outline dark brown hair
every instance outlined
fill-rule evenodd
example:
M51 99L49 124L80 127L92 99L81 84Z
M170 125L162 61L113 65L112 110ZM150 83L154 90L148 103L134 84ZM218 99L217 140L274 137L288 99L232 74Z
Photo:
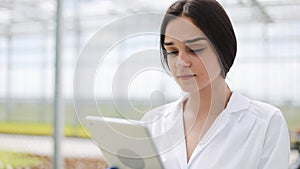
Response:
M210 42L213 46L219 59L222 70L222 76L225 78L233 63L236 55L237 48L237 44L235 34L232 25L228 16L226 12L223 8L217 1L213 0L181 0L177 1L169 7L163 19L161 27L160 43L162 56L161 59L164 68L168 67L166 52L164 47L165 33L166 28L169 22L177 17L184 16L191 18L196 26L206 35Z

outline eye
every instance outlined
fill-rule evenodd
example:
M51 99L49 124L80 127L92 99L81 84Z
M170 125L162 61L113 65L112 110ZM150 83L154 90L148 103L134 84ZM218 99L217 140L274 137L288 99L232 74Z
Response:
M190 52L194 54L196 54L201 52L206 48L203 48L199 49L193 49L195 50L191 49L190 48Z
M166 54L169 55L177 55L178 53L178 51L169 51L168 53L168 50Z

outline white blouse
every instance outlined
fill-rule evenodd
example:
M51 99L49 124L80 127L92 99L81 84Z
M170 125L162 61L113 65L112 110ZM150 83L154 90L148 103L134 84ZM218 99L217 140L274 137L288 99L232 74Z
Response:
M288 129L286 122L280 110L268 104L252 100L234 91L224 111L218 116L212 125L202 138L193 152L187 163L186 143L185 145L182 104L187 97L160 107L146 113L142 119L146 124L153 138L165 169L288 169L290 145Z

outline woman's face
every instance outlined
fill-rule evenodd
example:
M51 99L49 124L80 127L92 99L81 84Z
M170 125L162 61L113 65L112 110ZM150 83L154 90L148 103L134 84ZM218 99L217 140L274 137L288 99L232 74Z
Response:
M168 63L170 70L177 82L181 87L183 91L188 92L188 93L198 91L210 86L211 83L219 76L221 76L221 69L216 53L213 48L205 34L197 27L189 17L182 16L170 21L166 28L164 46L167 52L167 57Z

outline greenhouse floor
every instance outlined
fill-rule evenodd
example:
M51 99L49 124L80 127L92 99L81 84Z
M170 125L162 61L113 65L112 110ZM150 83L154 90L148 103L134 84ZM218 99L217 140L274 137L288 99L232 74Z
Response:
M25 152L31 154L46 156L52 156L53 152L53 138L49 136L41 136L21 135L0 134L0 150L6 150L18 152ZM101 151L99 149L93 142L91 139L75 138L65 138L61 141L62 153L63 157L86 157L97 158L102 157Z
M16 152L23 152L40 156L53 157L53 138L49 136L40 136L20 135L4 134L0 134L0 150L6 150ZM72 159L76 158L97 159L102 159L102 155L99 149L93 142L91 139L75 138L64 138L62 141L62 156L66 158ZM296 161L299 155L298 155L297 151L291 151L290 160L290 164Z

